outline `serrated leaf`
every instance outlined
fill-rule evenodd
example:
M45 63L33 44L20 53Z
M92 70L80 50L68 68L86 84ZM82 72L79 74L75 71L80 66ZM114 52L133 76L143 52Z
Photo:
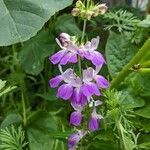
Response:
M54 13L70 5L72 5L71 4L73 0L20 0L0 0L0 46L5 46L13 44L18 42L22 42L27 40L35 35L41 29L45 22L47 22Z
M131 42L127 40L124 35L120 35L113 32L110 32L109 38L108 38L105 51L106 51L106 58L109 71L112 77L115 77L118 73L119 72L122 70L123 66L125 66L134 55L136 51L134 50L136 50L136 46L135 46L130 43Z
M55 48L55 43L54 38L52 34L50 34L48 30L43 30L45 31L42 31L36 36L31 39L25 43L19 55L19 59L23 69L24 69L25 72L33 75L37 75L43 70L44 60L47 56L49 56L54 52Z

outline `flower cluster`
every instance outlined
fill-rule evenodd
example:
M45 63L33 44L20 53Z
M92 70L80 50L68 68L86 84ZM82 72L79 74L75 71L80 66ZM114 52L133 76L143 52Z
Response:
M84 44L78 44L72 40L72 37L66 33L61 33L59 37L56 40L61 49L61 50L53 55L49 58L52 63L54 64L58 64L58 67L60 71L60 75L58 75L50 80L49 83L51 88L55 88L58 87L57 96L58 97L66 101L66 100L70 101L72 107L73 107L74 111L71 113L70 118L70 124L74 125L75 126L80 126L82 122L84 116L83 114L84 108L89 107L87 106L92 107L92 110L91 115L89 118L88 127L89 128L84 131L79 131L75 134L74 134L68 139L69 147L70 150L73 150L78 142L81 141L79 140L89 132L86 131L94 131L99 129L99 122L102 117L100 114L96 112L96 107L102 103L100 100L94 100L93 96L100 96L101 94L101 89L105 89L109 87L109 82L102 76L98 74L102 66L106 63L101 53L95 50L98 48L99 41L99 37L95 38L94 38L90 41L89 41ZM90 60L93 65L95 66L94 69L91 67L82 70L82 74L83 75L79 76L75 73L73 69L69 68L65 71L63 71L62 66L67 64L68 63L77 63L79 58L81 60L85 59Z
M73 7L72 14L73 16L77 16L83 19L83 20L85 19L89 20L93 17L97 17L96 16L104 14L107 10L107 8L106 4L101 4L93 5L95 4L91 1L93 0L88 0L86 5L85 3L84 3L80 0L78 0L76 3L76 5L74 9Z

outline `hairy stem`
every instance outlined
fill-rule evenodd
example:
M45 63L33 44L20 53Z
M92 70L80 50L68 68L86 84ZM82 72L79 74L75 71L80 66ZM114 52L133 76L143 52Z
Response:
M131 71L130 70L131 67L136 64L140 62L140 61L145 55L149 50L150 48L150 37L144 44L141 48L131 60L122 70L118 75L117 77L112 80L111 84L111 88L116 88L126 77Z

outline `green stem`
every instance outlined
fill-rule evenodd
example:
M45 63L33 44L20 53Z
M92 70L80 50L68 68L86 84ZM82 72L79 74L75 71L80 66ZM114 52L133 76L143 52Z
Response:
M83 27L82 35L81 40L81 44L84 40L84 39L86 27L87 20L84 20ZM79 74L81 78L82 75L82 68L81 59L79 55L78 60Z
M150 48L150 37L144 44L140 50L139 48L139 50L136 54L131 60L122 70L118 75L117 77L112 80L111 84L111 88L116 88L126 77L131 71L130 70L131 67L136 64L139 63L139 62L145 55L149 50Z
M141 65L142 68L150 67L150 61L147 61L142 64Z
M141 68L136 72L141 73L150 73L150 68Z
M23 115L23 125L26 126L27 121L26 112L26 108L23 92L22 95L22 103Z

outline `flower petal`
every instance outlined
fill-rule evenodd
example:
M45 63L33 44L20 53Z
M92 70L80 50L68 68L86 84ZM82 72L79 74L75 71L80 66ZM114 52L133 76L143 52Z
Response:
M61 85L58 89L57 96L65 100L68 100L72 95L73 91L73 87L69 84L65 84Z
M99 119L95 117L91 117L89 121L88 126L89 130L94 131L98 130L99 128Z
M66 54L66 50L62 50L58 52L51 56L49 59L53 64L55 64L59 63L63 56Z
M73 106L75 110L79 110L80 109L75 107L78 106L78 105L82 107L86 105L87 103L87 99L85 95L83 93L80 88L75 88L71 98L72 106Z
M97 82L98 87L103 88L108 88L109 87L109 83L104 77L100 75L96 75L95 78L96 84Z
M83 82L86 82L84 83L89 82L93 80L94 73L94 69L90 67L85 70L83 70Z
M100 94L100 92L96 84L91 82L89 83L87 85L87 83L82 86L82 88L83 94L87 97L91 97L89 96L95 95L99 96Z
M60 64L62 65L66 65L69 61L72 55L70 52L66 54L65 54L63 58L61 59Z
M60 83L62 80L62 76L60 75L57 76L49 80L50 87L53 88L57 87Z
M77 58L77 54L72 54L72 55L69 60L70 63L77 63L78 59Z
M96 50L98 47L100 38L99 37L98 35L97 38L93 38L91 41L91 49L92 49Z
M70 120L70 124L75 125L73 126L77 126L81 124L82 116L81 112L79 111L75 111L71 113Z
M96 51L95 50L92 54L92 58L91 59L92 63L96 66L103 65L105 63L106 63L101 53L100 53Z

